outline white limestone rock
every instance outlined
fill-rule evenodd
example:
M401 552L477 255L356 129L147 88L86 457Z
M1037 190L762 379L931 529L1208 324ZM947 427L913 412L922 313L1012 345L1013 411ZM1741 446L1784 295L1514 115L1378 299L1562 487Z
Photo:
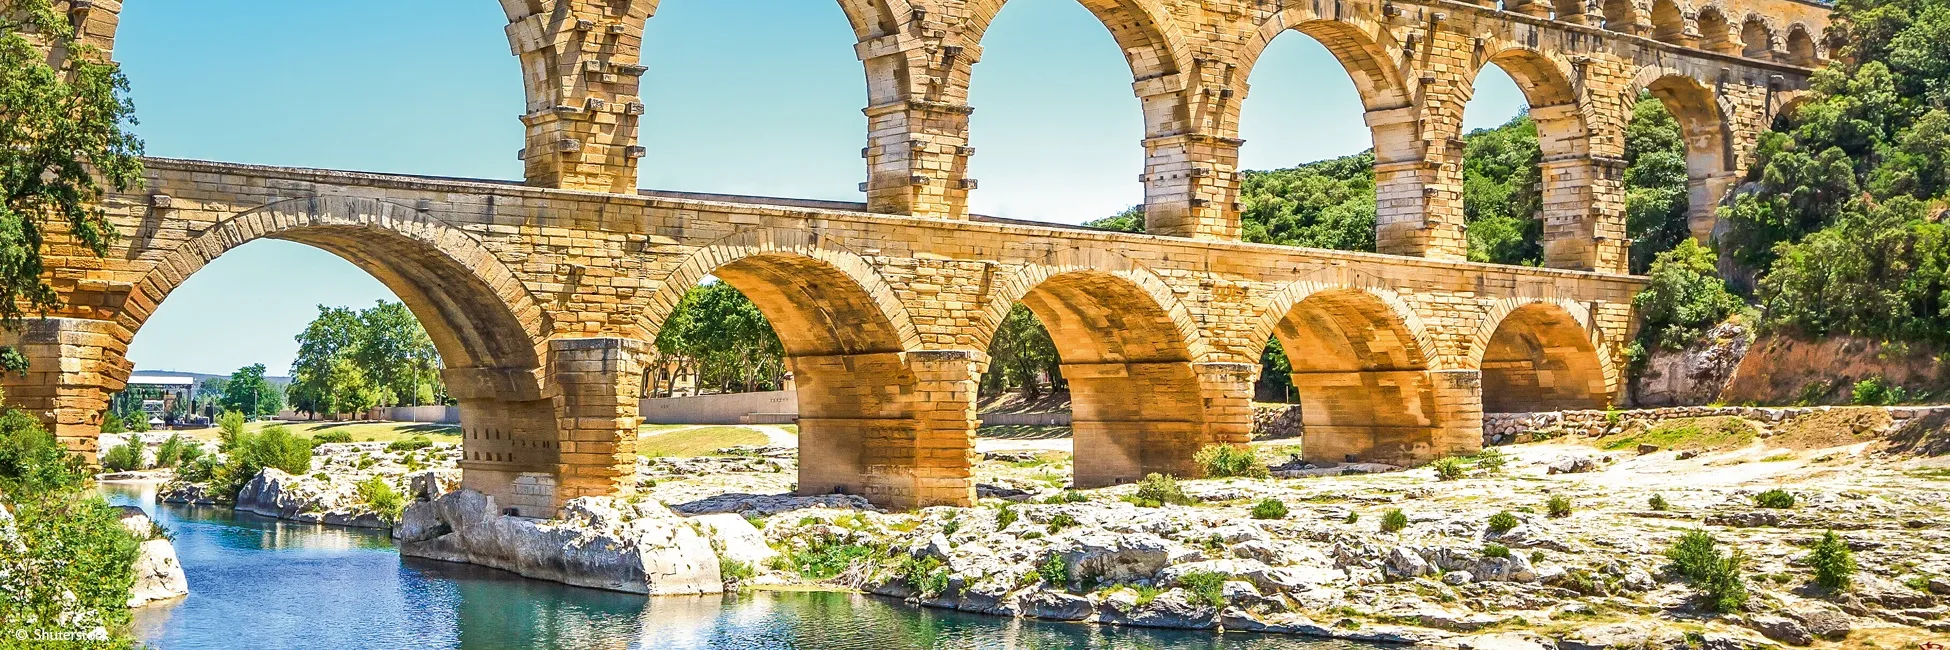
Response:
M187 595L189 590L186 576L173 547L171 540L159 534L152 520L138 507L122 506L121 524L141 541L134 567L135 579L128 604L132 608L169 600Z
M527 577L579 586L653 595L711 594L724 592L719 558L705 537L661 504L649 501L632 503L605 497L582 497L566 502L558 519L546 520L502 515L492 498L471 489L462 489L432 501L409 505L397 530L402 555L495 567Z
M763 534L744 517L736 514L723 513L698 516L690 519L707 535L713 547L717 548L721 558L741 562L753 567L762 567L765 561L780 554L768 545Z

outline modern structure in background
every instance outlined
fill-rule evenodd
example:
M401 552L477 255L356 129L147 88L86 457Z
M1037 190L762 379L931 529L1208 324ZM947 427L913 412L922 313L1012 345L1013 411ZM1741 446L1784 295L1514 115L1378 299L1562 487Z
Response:
M551 516L566 498L633 490L636 426L655 334L674 304L709 275L749 296L779 331L797 387L803 493L854 492L890 507L971 503L976 392L989 339L1013 303L1025 303L1052 332L1072 390L1078 486L1132 481L1149 472L1189 474L1199 447L1247 440L1258 357L1272 336L1290 353L1309 460L1415 464L1480 448L1482 413L1606 406L1619 392L1638 278L1627 276L1622 132L1641 91L1658 95L1685 128L1695 235L1711 232L1714 204L1750 160L1754 137L1803 90L1822 53L1827 7L1793 0L1461 3L1449 0L1354 0L1330 3L1155 0L1088 1L1126 53L1149 132L1144 144L1147 235L1001 222L968 214L968 97L985 30L1004 0L841 0L857 39L869 87L861 204L637 191L638 138L642 108L638 86L640 37L655 0L504 0L527 94L526 183L498 183L150 158L145 188L108 198L107 212L125 235L106 258L80 257L54 232L47 264L65 307L19 334L34 372L7 380L7 395L42 417L75 449L90 453L108 398L128 382L127 345L160 303L204 264L234 247L266 237L301 242L344 256L388 285L422 321L440 351L464 431L463 483L526 515ZM1320 39L1355 79L1376 144L1380 255L1240 243L1238 116L1258 54L1289 31ZM1545 269L1464 262L1461 119L1477 71L1492 64L1510 73L1527 96L1543 147ZM90 41L112 47L116 2L70 4Z

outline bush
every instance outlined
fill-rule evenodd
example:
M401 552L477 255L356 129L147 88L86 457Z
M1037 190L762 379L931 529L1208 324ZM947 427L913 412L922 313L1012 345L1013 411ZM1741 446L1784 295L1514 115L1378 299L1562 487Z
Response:
M1775 488L1756 494L1753 498L1755 504L1759 507L1777 509L1793 508L1797 499L1793 494L1779 488Z
M312 454L312 441L308 438L293 436L284 426L271 426L256 434L245 433L236 438L225 462L212 478L213 497L231 501L243 486L265 468L276 468L294 475L309 474Z
M158 447L156 456L155 465L161 467L185 468L202 456L203 452L202 446L195 441L180 435L173 435Z
M1433 469L1439 480L1454 480L1462 478L1467 474L1467 467L1461 459L1453 457L1445 457L1432 462L1429 466Z
M1488 529L1492 532L1499 535L1506 533L1520 525L1521 522L1512 514L1506 511L1503 511L1491 516L1488 521Z
M114 447L100 457L100 463L104 469L113 472L124 472L144 469L143 463L146 452L145 447L137 436L131 436L127 441L120 445Z
M1136 492L1126 499L1142 507L1161 507L1165 505L1191 505L1197 502L1185 494L1173 476L1163 474L1153 473L1148 475L1139 483Z
M1692 582L1709 609L1723 613L1738 611L1745 605L1749 597L1741 572L1746 562L1744 554L1736 548L1731 554L1724 555L1717 549L1718 542L1708 533L1696 530L1686 533L1665 553L1672 563L1670 569L1676 574Z
M1901 403L1907 400L1906 392L1901 385L1892 385L1880 376L1865 379L1854 384L1851 390L1850 399L1853 404L1870 406L1893 405Z
M134 582L139 540L120 524L120 512L87 488L89 474L81 458L69 452L32 417L13 409L0 415L0 501L8 503L17 542L0 544L0 585L5 587L0 607L0 627L9 630L106 628L112 631L124 628L130 619L127 604ZM133 643L111 640L100 647L131 647ZM17 647L7 643L18 640L9 636L0 646ZM59 642L48 645L68 647Z
M1073 516L1067 513L1058 513L1052 517L1047 526L1047 531L1052 534L1056 533L1066 528L1078 526L1079 522Z
M924 597L934 597L945 591L949 582L949 572L940 559L933 556L918 558L911 555L905 555L896 571L901 578Z
M1046 585L1054 587L1067 588L1070 577L1067 564L1061 555L1052 554L1036 568L1036 574Z
M1257 503L1251 510L1251 516L1255 519L1283 519L1289 514L1289 510L1282 501L1271 498L1266 498Z
M1406 528L1409 522L1404 512L1399 509L1391 509L1384 514L1380 526L1381 531L1387 533L1396 533Z
M1662 495L1654 494L1648 500L1648 505L1651 510L1658 511L1666 511L1670 509L1670 504Z
M1194 460L1201 467L1208 478L1238 477L1265 478L1270 475L1268 468L1258 461L1254 453L1248 447L1220 444L1206 446L1196 453Z
M850 543L835 536L823 535L814 538L802 547L788 553L784 561L804 578L811 580L822 580L834 577L845 571L855 560L875 555L875 549L865 545Z
M1223 608L1227 605L1222 586L1231 578L1225 574L1209 571L1197 570L1188 572L1175 581L1177 585L1189 591L1199 599L1215 608Z
M219 451L225 453L229 452L244 434L246 419L242 413L235 411L227 411L218 418L219 434Z
M1088 497L1077 491L1073 490L1065 490L1057 494L1044 499L1044 503L1051 504L1083 503L1089 501Z
M1574 506L1572 501L1568 497L1561 495L1552 495L1547 501L1547 514L1553 518L1563 518L1568 517L1574 512Z
M394 441L387 446L387 450L391 452L397 452L416 451L430 447L433 443L430 438L423 435L416 435L409 437Z
M373 476L356 484L356 492L360 499L380 515L383 520L389 523L397 522L406 505L403 495L381 476Z
M1814 568L1817 584L1835 590L1843 590L1849 586L1857 566L1847 545L1834 531L1830 530L1814 546L1811 554L1807 559L1808 564Z
M321 444L334 443L349 443L353 442L353 437L349 432L341 431L329 431L316 433L312 436L315 443Z
M1015 510L1013 504L1005 503L997 507L996 518L996 529L1001 530L1007 528L1017 520L1019 516Z
M1486 448L1476 455L1475 460L1476 466L1491 473L1500 473L1508 461L1508 456L1496 448Z
M1360 518L1358 512L1350 511L1344 519L1344 523L1351 524L1359 523L1358 522Z
M1641 318L1640 341L1644 348L1681 349L1701 338L1705 331L1742 308L1743 302L1728 290L1717 271L1717 255L1688 237L1677 246L1657 256L1649 270L1647 287L1632 299Z
M1511 550L1506 546L1499 544L1491 543L1485 545L1482 550L1482 554L1487 557L1507 559L1511 557Z
M731 559L720 559L721 577L727 581L742 582L752 579L756 574L756 568L751 564L743 561Z

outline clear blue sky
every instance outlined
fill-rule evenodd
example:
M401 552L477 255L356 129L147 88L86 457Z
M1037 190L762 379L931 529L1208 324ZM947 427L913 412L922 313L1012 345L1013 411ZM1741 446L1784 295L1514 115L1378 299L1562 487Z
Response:
M520 177L522 89L504 34L505 16L492 0L337 0L326 2L239 0L127 2L115 53L130 77L142 135L152 155L294 166L507 179ZM665 0L646 30L643 143L649 150L640 178L643 187L860 201L856 185L864 179L864 79L850 30L836 3L813 0ZM996 216L1073 223L1107 216L1142 200L1142 125L1128 67L1107 31L1075 0L1011 0L990 31L974 75L971 174L982 182L973 208ZM317 304L363 306L394 296L368 275L329 253L290 242L261 241L240 248L210 264L170 296L136 338L129 355L139 369L225 372L255 362L283 375L297 351L293 338L315 314ZM1276 40L1256 69L1242 119L1243 165L1271 169L1356 152L1371 146L1352 82L1323 47L1296 32ZM1469 129L1498 125L1523 107L1522 95L1500 70L1484 71L1465 117Z

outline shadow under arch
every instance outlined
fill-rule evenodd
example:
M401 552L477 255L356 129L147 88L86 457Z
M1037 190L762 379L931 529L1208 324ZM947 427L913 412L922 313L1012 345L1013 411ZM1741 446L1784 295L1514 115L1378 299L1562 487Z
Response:
M908 507L943 504L964 505L974 497L967 456L972 453L972 407L961 422L923 417L938 406L927 403L909 356L920 341L910 318L891 287L865 259L813 231L757 228L732 235L697 250L668 275L653 298L646 328L654 332L688 291L714 276L746 296L769 321L784 347L787 367L793 375L799 410L799 494L858 494L882 506Z
M1288 354L1293 385L1300 399L1303 424L1303 453L1309 462L1324 464L1361 461L1413 466L1449 454L1470 452L1480 447L1480 413L1473 410L1473 384L1457 383L1455 374L1436 370L1442 363L1426 330L1390 291L1301 281L1289 287L1267 305L1261 319Z
M1028 269L1006 283L991 303L1005 313L1018 300L1045 325L1060 357L1062 377L1068 382L1072 401L1076 487L1093 488L1135 481L1152 472L1193 477L1200 473L1193 457L1200 448L1218 442L1244 442L1244 430L1232 437L1220 433L1228 425L1211 416L1196 363L1195 340L1186 336L1187 321L1175 299L1163 301L1142 280L1146 274L1072 265ZM985 319L981 340L991 340L1001 319Z
M1649 66L1642 69L1628 86L1624 101L1635 102L1643 91L1657 98L1678 123L1686 148L1685 160L1688 178L1688 228L1696 240L1706 242L1717 223L1717 204L1737 179L1730 126L1713 88L1694 77L1673 69Z
M448 392L460 403L463 434L462 486L476 489L524 513L552 516L556 505L552 482L545 494L517 495L512 487L520 474L560 475L562 442L554 405L542 382L548 318L523 283L472 235L412 207L369 197L320 196L285 200L249 210L211 226L157 260L155 267L134 286L117 320L133 336L167 296L206 264L232 249L263 238L309 244L345 259L386 285L421 322L442 357Z
M1530 412L1605 408L1613 403L1616 372L1605 350L1593 342L1588 325L1590 316L1551 301L1507 301L1486 318L1471 351L1482 373L1483 407L1486 412Z

